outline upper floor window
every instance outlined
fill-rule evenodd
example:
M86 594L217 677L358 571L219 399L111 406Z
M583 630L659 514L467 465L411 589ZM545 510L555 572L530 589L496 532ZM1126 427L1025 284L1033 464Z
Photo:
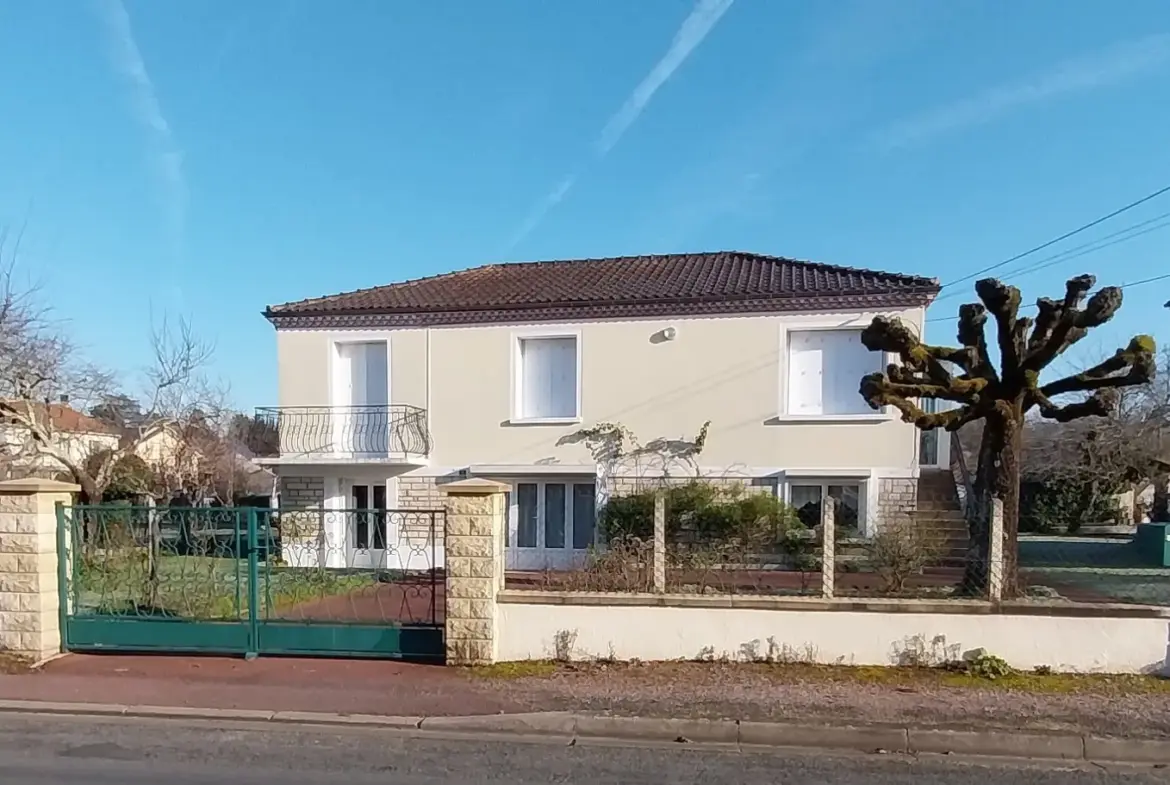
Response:
M518 340L515 413L518 418L524 420L559 419L574 419L580 416L579 408L578 341L577 335L542 337L523 337Z
M869 351L861 342L861 330L807 330L788 332L787 383L787 414L794 416L845 415L873 414L873 411L859 393L860 381L863 376L881 369L884 361L882 353Z

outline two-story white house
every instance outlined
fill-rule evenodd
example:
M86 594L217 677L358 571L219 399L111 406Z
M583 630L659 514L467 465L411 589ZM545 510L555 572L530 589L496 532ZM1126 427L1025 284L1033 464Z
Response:
M528 569L567 564L595 542L597 506L622 486L622 473L668 471L652 463L636 468L603 466L574 434L600 423L620 423L645 442L690 439L710 420L706 443L693 462L696 473L758 485L802 508L834 496L844 517L865 534L880 526L883 517L913 509L919 466L920 434L890 411L873 411L858 393L861 376L884 367L890 358L865 350L859 332L878 314L893 314L921 332L925 309L939 291L938 280L739 252L719 252L490 265L416 280L269 307L265 315L276 328L279 371L279 405L261 411L279 431L279 454L268 458L280 476L282 509L295 510L442 509L441 484L474 475L510 484L507 553L510 566ZM394 516L330 514L315 536L322 565L379 563L404 533L392 531Z

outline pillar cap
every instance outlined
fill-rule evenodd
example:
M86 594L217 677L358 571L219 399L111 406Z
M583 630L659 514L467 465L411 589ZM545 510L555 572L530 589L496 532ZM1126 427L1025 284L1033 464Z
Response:
M439 486L446 494L457 494L486 495L506 492L511 490L511 485L484 478L472 477Z
M0 494L66 493L76 493L81 491L81 487L75 484L51 479L32 477L28 478L0 481Z

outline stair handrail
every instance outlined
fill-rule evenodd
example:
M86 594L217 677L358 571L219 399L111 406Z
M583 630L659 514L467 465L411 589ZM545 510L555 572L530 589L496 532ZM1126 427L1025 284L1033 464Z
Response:
M961 508L967 521L971 520L974 495L973 482L964 451L962 447L959 431L957 430L950 433L950 463Z

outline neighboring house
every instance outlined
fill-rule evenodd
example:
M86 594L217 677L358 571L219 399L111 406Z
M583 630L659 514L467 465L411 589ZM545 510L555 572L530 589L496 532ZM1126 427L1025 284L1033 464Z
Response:
M169 483L177 489L189 490L206 485L220 487L227 485L234 496L271 494L275 477L271 470L259 464L250 450L235 439L222 437L189 424L185 429L176 425L164 426L152 430L136 445L135 452L156 474L163 483ZM124 437L124 444L135 438L137 434L129 434Z
M33 405L33 414L39 422L47 423L50 430L55 436L54 441L70 461L83 464L89 456L99 451L117 449L120 439L120 431L113 425L81 413L64 402ZM30 433L25 427L0 419L0 448L7 457L14 473L22 474L51 475L67 471L66 466L57 459L34 450ZM11 404L26 412L29 404L22 402Z
M567 565L594 543L596 510L609 494L630 488L632 475L695 474L762 487L807 510L828 495L838 499L841 519L870 534L887 518L914 509L920 434L891 410L873 411L859 395L860 379L893 359L864 349L859 333L878 314L895 315L921 333L925 309L940 290L937 280L745 253L723 252L493 265L268 308L265 315L277 329L279 406L260 411L279 431L280 453L269 459L281 478L282 509L326 510L323 529L302 533L327 565L365 564L399 560L398 537L392 515L371 527L368 516L338 513L351 508L442 509L442 483L474 475L509 484L508 566L529 569ZM690 468L651 461L643 465L600 466L575 433L600 423L622 423L641 439L682 453L706 421L711 422L705 444Z

